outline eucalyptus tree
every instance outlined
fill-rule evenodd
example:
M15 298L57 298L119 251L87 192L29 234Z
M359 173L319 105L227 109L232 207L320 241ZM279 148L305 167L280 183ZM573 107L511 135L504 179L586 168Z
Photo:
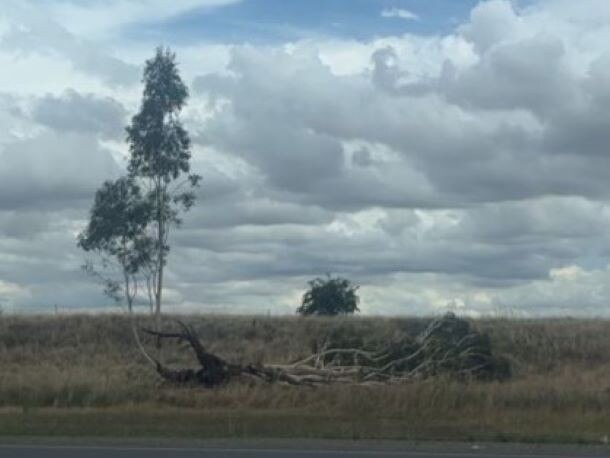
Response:
M131 313L135 301L145 288L155 317L156 329L160 329L164 273L170 248L168 241L171 229L181 224L181 213L189 210L195 202L195 189L199 184L201 176L190 173L191 145L189 136L179 117L188 97L188 90L180 76L175 55L169 49L158 47L153 58L146 60L143 77L144 86L140 108L126 128L126 139L129 149L127 175L115 181L105 182L96 194L88 225L78 239L78 245L86 251L99 254L100 263L86 263L86 270L104 280L106 293L118 300L122 295ZM120 277L106 275L106 268L112 264L119 265Z
M127 128L127 140L129 147L128 173L131 180L139 184L144 191L150 208L150 219L146 227L148 235L153 241L149 253L153 263L152 287L157 331L160 327L164 276L164 272L170 247L168 240L172 228L178 226L181 222L180 213L190 210L195 200L194 190L199 184L201 176L190 173L191 145L190 138L179 117L188 97L188 89L180 77L175 54L168 49L158 47L154 57L146 62L143 79L144 87L140 109Z

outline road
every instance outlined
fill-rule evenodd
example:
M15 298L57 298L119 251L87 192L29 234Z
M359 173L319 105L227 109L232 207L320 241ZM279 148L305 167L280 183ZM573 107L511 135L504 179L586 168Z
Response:
M545 449L534 451L520 450L513 452L507 447L500 450L489 450L483 447L470 449L462 447L447 451L419 450L408 451L375 449L367 450L353 448L342 450L325 450L321 449L303 450L291 449L237 448L168 448L95 446L91 447L73 446L21 446L1 445L0 450L0 458L130 458L258 458L343 458L347 457L364 458L486 458L552 458L559 457L582 458L601 457L610 458L610 451L598 450L594 452L587 450L578 451L574 448L570 451L558 447L553 450Z

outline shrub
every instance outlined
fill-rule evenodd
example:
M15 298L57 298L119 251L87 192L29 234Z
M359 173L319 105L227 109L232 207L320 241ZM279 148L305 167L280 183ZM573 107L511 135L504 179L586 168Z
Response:
M297 309L297 313L304 315L320 315L333 316L343 314L352 314L359 310L358 308L359 298L357 294L359 287L352 284L349 280L339 277L334 278L329 275L325 278L316 278L308 283L310 287L303 296L301 306Z

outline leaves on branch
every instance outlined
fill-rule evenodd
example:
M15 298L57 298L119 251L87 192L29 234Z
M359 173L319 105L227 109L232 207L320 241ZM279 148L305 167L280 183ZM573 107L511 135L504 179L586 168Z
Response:
M302 305L297 309L297 313L304 315L328 315L351 314L359 310L358 308L359 298L357 294L358 286L354 286L350 281L344 278L327 276L326 278L316 278L308 283L309 288L302 297Z

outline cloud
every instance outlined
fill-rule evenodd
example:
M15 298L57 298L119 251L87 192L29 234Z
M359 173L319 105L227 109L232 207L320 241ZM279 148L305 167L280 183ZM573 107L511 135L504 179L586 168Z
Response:
M88 133L96 134L106 138L123 139L127 113L121 103L109 97L99 97L94 94L80 94L70 89L58 96L48 94L35 102L32 112L32 118L36 122L61 132Z
M518 30L521 22L521 19L516 12L512 3L506 0L487 0L479 3L472 11L470 15L470 21L459 28L460 33L466 38L473 43L478 52L483 53L493 46L506 40L510 40Z
M285 274L305 276L321 268L371 278L374 285L385 275L433 275L437 282L460 282L454 291L456 303L465 303L471 291L483 290L490 307L506 306L505 295L488 291L532 291L525 285L544 284L550 271L575 262L597 267L609 241L602 233L608 222L604 210L609 188L601 170L606 170L607 128L602 115L606 101L603 46L591 56L584 69L574 64L581 59L577 35L563 34L565 17L558 14L550 24L539 8L517 10L508 1L483 2L453 36L427 40L409 37L350 48L355 52L368 53L371 64L339 74L308 45L284 49L237 47L232 52L228 76L209 76L196 80L197 91L222 107L203 125L205 144L234 155L259 171L276 198L342 212L331 224L302 232L302 241L291 240L292 253L284 265L277 257L272 269L256 268L257 258L243 259L239 273L227 264L227 275L250 280ZM251 250L261 241L255 233L237 231L233 253ZM319 138L335 149L318 145L314 152L304 138ZM396 212L418 208L418 218L408 217L403 222ZM436 57L436 66L424 61L423 50ZM312 166L326 161L330 164L321 174ZM306 168L299 162L305 155L311 161ZM443 290L443 285L435 282L429 289ZM544 19L547 33L538 33ZM380 232L370 229L379 220ZM298 138L304 150L293 147ZM221 254L214 265L224 265ZM360 221L355 215L370 215Z
M580 77L568 71L568 55L561 44L549 38L536 41L507 43L480 57L477 63L461 69L447 61L437 78L426 78L409 83L411 91L397 85L391 73L380 69L386 60L375 59L379 51L373 53L373 72L338 76L308 48L290 51L257 49L249 47L235 48L229 65L233 75L196 79L195 88L209 98L228 101L202 128L207 144L238 155L260 171L275 188L289 192L296 198L333 208L332 201L343 207L351 205L356 207L410 205L430 207L531 198L552 194L601 198L607 196L608 189L599 167L604 160L601 156L594 162L577 154L560 155L550 146L556 141L555 126L583 95ZM363 142L376 150L379 157L375 167L363 168L349 161L348 142ZM581 123L600 117L592 113L581 118ZM543 68L552 68L551 72L536 72Z
M3 6L0 16L7 24L6 30L0 37L0 49L27 56L34 55L50 56L54 58L66 59L74 68L86 74L100 78L106 83L113 85L130 85L138 82L138 71L137 66L129 64L109 54L101 47L83 38L78 37L69 32L37 5L26 1L20 1L8 0Z
M89 0L85 1L73 0L62 0L60 1L47 1L45 5L52 17L73 33L80 36L84 35L95 38L106 37L130 25L141 23L151 23L164 20L196 9L211 9L237 3L242 0L175 0L170 2L162 0Z
M0 151L0 160L2 164L0 171L0 209L21 210L36 208L71 208L80 201L89 200L99 185L106 179L112 178L118 174L119 169L109 151L100 147L95 138L84 134L55 133L47 132L30 138L13 142Z
M205 44L174 46L192 90L184 120L193 137L193 169L204 177L197 205L173 235L167 274L168 306L173 311L293 312L308 279L328 271L347 276L362 286L364 312L434 314L449 309L476 315L509 311L523 315L576 314L609 315L607 282L610 253L610 206L609 161L610 58L605 46L610 37L603 20L610 12L605 1L588 0L584 9L562 0L534 2L523 8L508 0L481 1L466 18L450 32L422 35L411 34L360 41L321 36L273 46ZM135 24L163 20L194 8L220 6L225 2L153 2L122 2L46 2L36 16L31 4L12 2L2 13L0 60L5 70L0 77L5 92L0 95L0 289L5 305L21 310L39 310L55 303L76 309L108 303L78 269L83 257L74 244L99 183L122 173L122 128L139 103L138 69L151 51L149 43L124 39ZM92 20L104 6L109 8L97 27ZM115 25L109 15L121 13Z
M396 8L386 8L388 9L383 9L381 13L381 17L386 18L396 18L404 20L418 20L419 16L412 12L406 9Z

